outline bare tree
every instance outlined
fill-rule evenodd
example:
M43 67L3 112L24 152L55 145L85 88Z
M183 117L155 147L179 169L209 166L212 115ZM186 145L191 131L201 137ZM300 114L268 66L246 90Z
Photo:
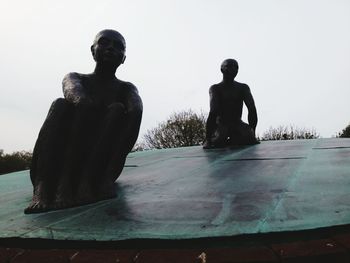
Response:
M164 148L170 148L199 145L202 144L205 138L205 127L207 115L202 112L198 114L190 109L190 110L173 113L166 121L162 122L155 128L148 130L144 136L144 142L146 147L151 148L155 148L159 149Z
M137 141L133 147L131 151L131 152L135 152L142 151L146 150L148 147L146 147L145 143L142 141Z
M281 125L276 128L271 127L266 131L265 131L260 139L261 140L285 140L306 139L315 139L320 137L316 130L314 128L310 129L304 128L300 128L293 125L285 126Z

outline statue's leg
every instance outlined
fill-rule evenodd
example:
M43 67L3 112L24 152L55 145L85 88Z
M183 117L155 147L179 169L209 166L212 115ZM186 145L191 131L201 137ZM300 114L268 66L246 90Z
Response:
M34 188L32 201L28 208L25 211L25 213L31 213L45 211L50 209L51 203L54 196L55 188L60 171L60 168L63 160L62 158L65 145L65 139L67 124L69 121L67 118L71 109L71 105L64 99L58 99L52 103L47 117L39 133L39 135L34 148L33 157L30 173L32 183Z
M233 145L249 145L258 144L259 142L255 137L255 135L253 129L246 123L242 121L232 127L231 137L230 144Z
M115 179L113 180L106 175L106 170L108 170L110 160L113 159L114 163L118 168L114 169L118 172L118 177L123 167L126 156L122 150L122 146L125 141L124 135L127 125L126 120L125 107L120 103L111 104L106 111L100 127L97 140L89 159L90 159L88 168L84 174L84 181L85 183L80 186L79 195L79 202L92 202L103 199L110 198L115 196L114 183Z
M115 186L115 182L120 175L124 167L125 162L127 156L133 147L136 142L138 135L141 122L142 112L135 112L132 114L126 114L126 116L123 112L117 113L124 109L118 110L118 105L114 105L115 109L111 108L111 110L115 112L114 114L116 123L119 127L117 132L114 137L115 141L112 148L105 171L105 177L104 184L101 185L99 191L98 191L100 199L104 199L113 197L116 195Z
M70 131L67 140L67 146L64 153L64 162L62 171L57 185L57 189L54 204L54 209L61 209L77 205L75 198L80 185L85 183L86 179L83 172L86 167L88 152L92 151L89 147L97 124L97 117L96 108L86 105L75 105L73 115Z
M110 110L115 112L114 114L117 126L118 125L118 132L114 135L115 141L111 149L111 153L105 170L105 185L101 185L99 193L101 199L113 197L116 193L115 188L115 182L120 175L124 167L125 162L127 156L132 149L135 144L138 137L142 116L142 110L137 110L124 114L124 109L118 109L118 105L114 105Z

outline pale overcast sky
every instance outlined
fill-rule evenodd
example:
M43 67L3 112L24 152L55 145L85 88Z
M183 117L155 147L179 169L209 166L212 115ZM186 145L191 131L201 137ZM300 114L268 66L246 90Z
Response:
M90 52L90 46L96 33L105 28L116 29L125 36L127 45L127 59L117 72L117 77L134 83L138 88L144 103L144 112L140 135L168 117L172 112L188 109L209 111L208 88L213 84L221 81L220 64L225 58L236 58L241 66L237 81L247 83L251 88L257 107L259 119L257 131L260 135L271 126L295 124L300 127L314 128L324 137L331 137L344 128L350 121L350 0L344 0L143 0L108 1L70 0L51 1L27 0L0 0L0 31L1 35L0 56L0 124L0 148L8 152L19 150L32 150L38 133L52 101L62 95L61 82L64 75L72 71L86 73L93 71L94 65Z

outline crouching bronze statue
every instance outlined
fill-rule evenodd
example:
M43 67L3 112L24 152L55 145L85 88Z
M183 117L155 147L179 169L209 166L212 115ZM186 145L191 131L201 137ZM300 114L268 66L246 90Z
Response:
M248 85L235 81L235 78L238 72L238 64L236 60L232 59L226 59L221 66L221 71L223 75L223 79L221 82L210 87L209 91L210 95L210 111L206 125L206 140L203 146L204 149L217 148L224 147L230 145L249 145L259 143L255 136L255 130L258 122L257 113L253 97L249 88ZM243 103L247 106L248 112L248 120L249 124L245 123L241 120L243 107Z
M116 193L114 183L123 169L126 157L131 150L138 136L142 115L142 102L136 87L131 83L120 80L115 77L116 70L125 60L125 40L121 34L113 30L104 30L98 33L91 48L92 55L96 63L94 72L90 74L70 73L63 78L63 89L64 97L53 102L46 119L41 129L34 150L30 176L34 188L32 201L29 206L25 209L25 213L33 213L72 207L114 197Z

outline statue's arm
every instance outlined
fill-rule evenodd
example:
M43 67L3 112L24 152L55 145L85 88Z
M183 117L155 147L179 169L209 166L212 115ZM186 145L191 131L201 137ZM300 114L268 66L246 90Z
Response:
M142 116L143 108L143 104L137 89L133 84L129 83L127 85L127 91L125 95L125 102L124 104L126 108L126 116L127 120L125 130L125 134L126 142L124 145L123 153L124 152L126 156L132 149L137 139L139 132Z
M256 106L255 108L255 103L249 87L250 86L246 85L244 87L244 103L246 104L248 111L248 122L250 127L255 131L257 124L258 120Z
M217 124L216 123L217 116L219 115L219 105L220 107L218 95L214 86L213 86L209 88L210 106L210 110L206 124L206 138L207 142L210 142L211 139L214 132L215 132Z
M82 79L79 73L68 73L64 78L62 82L62 86L65 99L70 102L76 104L84 103L88 103L92 101L88 98L84 90L84 88L82 84Z

